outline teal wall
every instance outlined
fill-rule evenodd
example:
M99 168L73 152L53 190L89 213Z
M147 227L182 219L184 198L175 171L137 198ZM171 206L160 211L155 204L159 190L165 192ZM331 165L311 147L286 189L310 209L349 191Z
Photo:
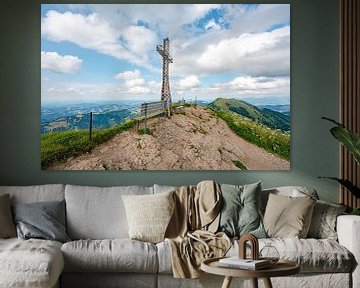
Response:
M0 16L0 131L0 185L22 185L46 183L66 183L103 186L140 184L149 185L155 183L173 185L192 184L204 179L213 179L221 183L246 183L262 180L265 187L285 185L307 185L316 188L324 200L338 201L338 186L333 182L316 178L320 175L328 175L337 176L339 167L337 142L332 139L328 130L332 126L321 120L321 115L338 119L339 59L338 34L338 0L259 1L263 3L291 3L291 88L292 120L292 142L291 171L276 172L236 171L167 171L137 171L111 172L41 171L40 166L40 0L6 0L1 3ZM245 3L256 3L254 0ZM82 1L87 3L95 1Z

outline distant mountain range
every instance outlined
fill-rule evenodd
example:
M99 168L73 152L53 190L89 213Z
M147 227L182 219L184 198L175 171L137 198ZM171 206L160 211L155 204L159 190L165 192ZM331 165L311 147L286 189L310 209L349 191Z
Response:
M258 123L260 123L272 129L279 129L283 131L290 131L290 120L289 105L276 105L279 110L283 110L284 112L275 111L273 105L266 105L257 107L246 102L241 100L221 98L219 98L207 105L209 108L216 111L219 110L231 111L236 113Z
M133 114L138 112L141 101L121 101L114 103L87 103L73 104L43 105L41 113L41 133L60 131L85 129L89 129L90 112L93 112L93 129L104 129L121 123L126 119L130 118ZM254 121L273 129L280 129L283 131L290 131L290 106L278 104L260 105L256 106L242 100L219 98L210 103L206 101L198 100L196 104L203 107L209 107L214 110L224 109L225 110L235 112Z

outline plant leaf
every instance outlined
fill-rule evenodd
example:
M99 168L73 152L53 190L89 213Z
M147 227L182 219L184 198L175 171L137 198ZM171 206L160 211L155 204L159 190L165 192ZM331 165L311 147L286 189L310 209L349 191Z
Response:
M334 127L330 130L333 136L341 142L353 155L355 159L358 163L360 166L360 136L355 133L343 127Z
M356 198L360 198L360 188L354 185L351 181L334 177L317 177L320 178L325 178L333 180L338 182L339 183L351 192Z
M360 136L354 132L353 132L349 130L342 124L332 119L325 117L321 118L329 121L337 125L337 127L334 127L330 129L331 132L334 137L339 141L353 154L354 158L360 166Z

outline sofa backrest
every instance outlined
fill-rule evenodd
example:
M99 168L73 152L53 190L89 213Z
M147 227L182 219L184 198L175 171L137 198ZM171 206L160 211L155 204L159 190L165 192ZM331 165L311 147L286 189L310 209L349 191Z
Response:
M11 198L11 204L23 203L27 203L47 201L59 201L64 200L65 196L65 185L61 184L48 184L46 185L20 186L0 186L0 195L10 194Z
M101 187L66 185L65 190L66 209L67 221L67 233L71 239L105 239L128 238L128 227L125 209L122 198L123 195L136 195L153 194L153 187L135 186Z

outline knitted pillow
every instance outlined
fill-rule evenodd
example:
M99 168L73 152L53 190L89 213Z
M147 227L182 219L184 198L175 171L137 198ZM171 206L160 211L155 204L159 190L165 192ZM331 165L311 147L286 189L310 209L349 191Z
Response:
M174 211L175 203L173 196L174 191L152 195L126 195L122 196L125 208L129 229L129 237L132 239L155 243L161 242L164 238L167 227Z

